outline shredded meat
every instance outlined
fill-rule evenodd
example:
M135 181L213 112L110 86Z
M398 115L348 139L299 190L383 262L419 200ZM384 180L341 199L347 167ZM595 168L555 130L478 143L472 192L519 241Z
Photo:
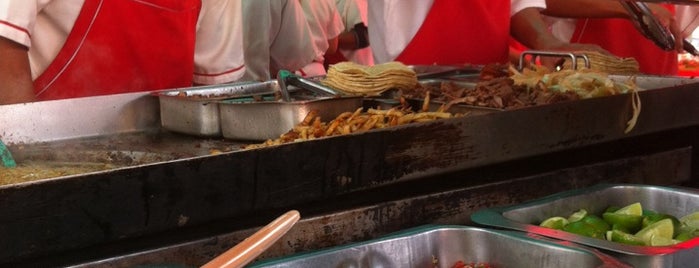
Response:
M480 80L474 88L461 87L458 82L444 81L438 87L419 84L416 88L408 90L403 90L401 93L403 97L425 99L427 91L432 100L448 103L451 105L461 103L469 105L505 109L514 109L528 106L548 104L557 102L581 99L577 94L570 92L561 93L549 90L542 85L531 88L524 86L518 86L514 85L514 80L510 78L504 65L486 65L483 69L480 76Z

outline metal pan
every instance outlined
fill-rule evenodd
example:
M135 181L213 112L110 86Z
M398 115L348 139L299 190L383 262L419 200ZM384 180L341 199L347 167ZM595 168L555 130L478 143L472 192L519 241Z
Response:
M268 94L272 94L279 91L279 87L276 80L263 82L248 82L210 86L179 89L155 92L154 95L159 98L160 110L161 126L166 129L172 131L192 135L207 137L216 137L221 136L221 130L219 114L219 109L217 101L225 99L254 96Z
M491 230L464 226L423 226L394 234L386 237L364 242L337 247L316 252L304 253L283 258L253 263L251 267L417 267L450 267L458 261L481 263L488 263L495 267L603 267L624 267L624 264L604 254L575 245L565 246L555 242L537 239L519 232Z
M304 119L310 111L316 110L323 121L330 121L343 112L352 112L362 106L363 97L324 97L292 100L288 102L276 101L259 101L255 102L248 99L233 99L219 102L222 134L224 138L239 140L263 140L277 138L290 130Z
M599 215L609 206L621 206L637 202L642 202L644 208L677 216L682 216L699 210L699 191L687 189L655 186L618 184L614 185L604 184L582 189L569 191L512 206L492 208L478 211L472 215L471 219L479 224L522 231L587 245L605 250L614 256L637 267L695 267L699 256L699 237L671 246L638 246L626 245L614 242L577 235L571 233L540 227L537 224L549 217L557 215L567 215L582 208L593 214Z

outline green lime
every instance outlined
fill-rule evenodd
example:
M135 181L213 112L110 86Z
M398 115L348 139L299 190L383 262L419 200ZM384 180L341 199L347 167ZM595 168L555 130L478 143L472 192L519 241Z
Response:
M558 216L554 217L552 217L545 220L540 224L540 226L553 229L562 230L564 226L568 225L568 220L565 218Z
M628 233L634 233L640 230L642 227L643 216L613 213L605 212L602 216L605 221L612 225L612 229L622 230Z
M674 235L680 234L679 233L681 224L679 220L675 217L671 215L659 213L655 213L657 214L652 214L644 216L643 215L642 228L644 228L660 220L666 219L670 219L672 221L674 229Z
M612 231L607 232L607 239L614 242L617 242L630 245L645 245L645 242L640 238L632 234L616 230L612 230Z
M614 213L628 215L634 215L641 216L643 212L642 205L638 202L631 204L621 208L615 211Z
M610 206L606 208L604 212L606 213L607 212L614 212L620 209L620 207L616 206Z
M699 234L699 229L691 227L684 225L680 225L679 229L679 233L694 233Z
M683 242L693 238L694 236L692 232L681 232L673 239Z
M612 224L612 230L615 230L627 233L636 233L629 230L629 229L624 226L617 224Z
M604 232L611 230L611 227L606 221L599 217L593 214L588 214L579 221L581 221L594 227L596 230Z
M682 224L683 225L691 227L697 229L699 229L699 211L692 213L682 217L679 219Z
M585 209L580 209L579 211L575 212L568 217L569 224L570 223L575 222L580 220L585 217L588 213L587 212Z
M582 221L574 221L576 222L571 222L563 228L564 231L580 235L601 239L605 239L604 238L606 231L601 231L594 226L589 224Z
M653 210L651 210L643 209L642 216L647 216L659 214L659 213Z
M657 234L654 234L650 236L650 241L649 245L652 246L667 246L676 244L680 241L674 240L671 238L667 238Z
M684 241L697 237L699 237L699 229L698 229L691 227L682 225L679 229L678 233L675 237L674 239L680 241Z
M644 228L635 234L636 236L643 240L647 245L651 245L652 240L661 241L663 238L672 240L674 231L674 225L670 219L662 219ZM656 242L657 244L661 242Z

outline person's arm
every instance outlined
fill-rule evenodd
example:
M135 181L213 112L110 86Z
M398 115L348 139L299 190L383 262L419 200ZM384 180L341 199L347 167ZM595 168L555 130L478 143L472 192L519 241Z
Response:
M2 37L0 37L0 104L10 104L34 101L35 100L27 47Z
M352 28L348 31L343 32L338 38L338 48L346 50L355 50L364 48L369 46L368 33L368 29L363 23L358 23Z
M341 33L345 31L345 26L341 16L337 7L335 1L329 1L326 3L329 10L330 14L328 14L328 21L324 23L327 25L324 26L328 39L328 48L326 50L324 55L328 55L336 53L338 49L338 38Z
M546 8L542 13L546 15L558 17L581 18L618 18L631 19L627 11L618 1L601 0L546 0ZM658 20L664 27L668 28L675 38L675 49L679 52L683 51L682 33L673 13L661 5L652 3L647 3L647 5Z
M328 39L328 48L325 53L324 55L328 55L336 53L338 50L338 42L339 44L338 38L340 37L336 36L335 37Z
M539 50L570 51L595 51L606 54L610 53L597 45L589 44L570 43L556 38L548 29L547 25L544 21L541 13L540 8L530 7L523 9L511 16L511 29L510 27L511 36L524 45L532 49Z

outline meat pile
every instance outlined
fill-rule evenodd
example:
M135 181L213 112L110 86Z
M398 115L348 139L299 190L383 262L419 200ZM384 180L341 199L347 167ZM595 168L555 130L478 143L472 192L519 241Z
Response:
M561 92L548 90L545 86L538 86L533 88L515 85L513 80L510 76L507 65L492 64L484 67L481 72L479 80L474 88L461 86L458 82L444 81L438 87L434 86L429 86L421 84L417 88L401 91L402 96L409 98L417 98L421 99L428 98L432 100L447 103L451 105L461 103L469 105L503 109L513 109L536 105L548 104L557 102L581 99L576 93L570 92Z

